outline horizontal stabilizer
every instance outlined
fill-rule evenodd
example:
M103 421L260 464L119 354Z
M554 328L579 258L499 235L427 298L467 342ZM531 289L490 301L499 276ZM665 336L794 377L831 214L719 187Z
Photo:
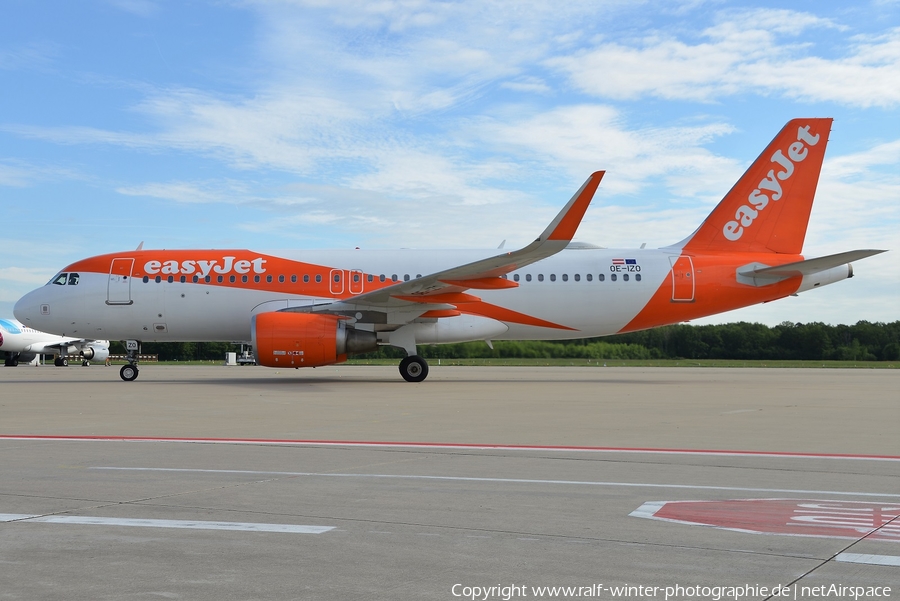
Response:
M780 280L789 277L810 275L885 252L886 250L864 249L845 252L812 259L775 266L762 266L758 264L748 265L746 269L739 269L738 274L747 278Z

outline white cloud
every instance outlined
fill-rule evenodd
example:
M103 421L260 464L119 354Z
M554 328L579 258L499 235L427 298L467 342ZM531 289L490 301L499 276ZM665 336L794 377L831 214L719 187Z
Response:
M480 143L520 160L539 162L549 169L564 169L573 179L583 178L597 169L608 170L602 186L611 194L635 193L656 178L671 178L671 188L678 195L697 194L697 186L710 178L697 175L725 170L730 171L735 167L732 162L713 155L703 146L713 140L732 131L733 127L720 123L714 123L691 126L649 127L645 129L629 128L618 110L610 106L598 105L558 106L542 113L492 119L480 119L473 122L470 135L478 138Z
M39 285L44 285L55 272L40 268L36 269L17 267L0 267L0 280L5 280L19 283Z
M125 186L115 189L118 193L130 196L145 196L163 199L181 203L223 203L246 202L253 201L247 195L248 184L233 181L229 182L162 182L139 184Z
M595 47L548 59L546 65L567 75L577 89L597 97L626 100L649 96L673 100L714 102L735 94L752 93L764 95L774 94L810 101L830 101L857 107L892 107L900 104L900 87L894 84L900 79L900 29L893 29L878 35L856 36L847 45L843 56L835 58L814 55L815 48L805 39L793 39L811 28L840 29L830 21L804 13L781 10L759 10L740 14L724 13L722 21L700 33L700 41L687 41L671 34L659 33L633 41L603 42ZM792 37L785 43L780 43L780 37Z
M536 77L521 77L514 80L501 83L499 87L518 92L545 95L553 93L550 87L543 79Z
M10 48L0 48L0 70L44 70L50 67L59 56L61 52L60 44L44 39L40 39L14 45Z
M28 185L32 179L32 172L19 166L9 165L0 163L0 186L20 187L24 187Z

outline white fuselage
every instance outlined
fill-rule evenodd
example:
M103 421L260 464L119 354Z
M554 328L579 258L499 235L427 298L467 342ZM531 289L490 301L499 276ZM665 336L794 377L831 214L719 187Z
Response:
M66 354L74 354L78 352L80 347L74 343L82 342L80 338L61 336L40 331L25 325L15 319L0 319L0 351L25 355L57 355L61 353Z
M15 311L32 326L69 336L150 341L250 341L251 316L261 312L332 302L401 282L495 255L497 250L291 251L259 255L265 260L234 260L241 256L252 257L257 253L225 250L205 261L167 260L166 251L131 253L132 278L114 276L109 267L117 255L105 255L102 269L75 263L66 270L79 270L77 285L55 285L51 282L20 299ZM713 286L723 273L730 281L723 286L735 288L733 267L713 262L706 276L702 257L695 257L685 284L674 284L673 269L681 254L678 249L630 250L570 248L505 276L519 287L496 290L468 290L482 301L467 315L440 319L440 329L427 323L417 327L417 344L480 339L565 339L600 336L692 318L784 296L798 290L799 277L789 291L779 286L766 295L751 286L737 286L747 290L746 300L734 292L727 303L704 304L703 289ZM629 327L654 298L665 300L664 316ZM357 325L376 330L390 328L390 312L385 325Z

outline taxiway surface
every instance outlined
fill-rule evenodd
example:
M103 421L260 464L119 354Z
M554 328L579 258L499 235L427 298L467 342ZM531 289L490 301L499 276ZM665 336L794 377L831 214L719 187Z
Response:
M114 368L4 368L0 378L0 599L365 599L566 598L559 585L584 598L700 599L740 592L743 599L766 599L777 584L806 599L837 585L900 598L900 593L900 404L900 372L888 370L569 368L434 368L424 384L403 383L394 367L334 367L300 371L247 368L144 366L137 382L122 383Z

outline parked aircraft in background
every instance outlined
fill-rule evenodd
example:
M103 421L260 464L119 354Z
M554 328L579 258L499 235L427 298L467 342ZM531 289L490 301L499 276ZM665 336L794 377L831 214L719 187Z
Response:
M88 367L90 360L105 361L109 355L109 340L92 340L80 338L65 337L36 330L13 319L0 319L0 351L6 352L5 367L16 367L20 362L29 363L38 355L56 355L55 366L68 366L67 355L79 355L83 365Z
M595 172L535 241L516 251L481 250L313 251L258 252L249 250L141 250L102 255L75 262L15 304L15 315L30 326L65 335L125 339L129 362L119 373L124 380L135 380L141 341L251 341L258 363L271 367L313 367L343 362L350 355L390 345L407 351L399 370L407 381L423 381L429 372L426 361L417 355L416 345L480 340L565 339L602 336L671 324L781 298L852 277L852 262L884 251L857 250L807 260L801 253L832 119L797 119L788 123L695 232L677 244L659 249L613 250L570 242L604 174Z

